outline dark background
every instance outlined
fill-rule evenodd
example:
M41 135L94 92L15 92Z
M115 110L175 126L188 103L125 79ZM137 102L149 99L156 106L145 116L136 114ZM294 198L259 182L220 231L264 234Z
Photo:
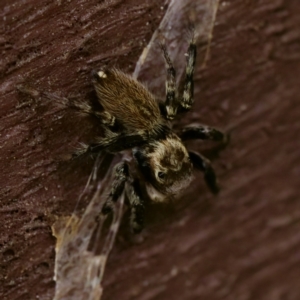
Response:
M221 1L215 26L210 58L206 69L197 68L195 79L195 108L179 124L200 121L232 132L231 144L222 152L204 151L212 160L222 186L219 197L212 196L204 185L201 174L196 174L196 179L177 204L170 207L152 206L147 215L146 230L138 237L132 237L124 228L120 232L107 266L103 299L237 299L241 300L256 299L285 300L300 299L300 206L298 189L300 173L299 135L300 123L299 95L300 91L300 8L298 0L256 0L252 1ZM55 240L52 236L50 227L56 216L70 215L94 163L91 159L70 160L70 156L79 141L88 141L97 129L92 119L82 117L71 110L63 110L52 101L40 95L33 97L18 91L15 86L21 82L38 90L69 98L89 99L92 90L90 71L103 65L116 66L129 73L133 72L139 56L158 26L167 8L167 3L153 0L143 1L120 0L104 1L0 1L0 77L0 166L0 214L0 299L49 299L53 297L55 284L53 278ZM194 142L192 148L202 148L201 142Z

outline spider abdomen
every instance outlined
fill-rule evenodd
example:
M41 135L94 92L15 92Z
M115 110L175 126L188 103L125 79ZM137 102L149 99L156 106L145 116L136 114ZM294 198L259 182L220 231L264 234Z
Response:
M129 131L143 131L147 130L151 131L159 125L161 121L161 115L157 101L153 95L148 91L146 87L128 75L116 69L111 69L113 70L101 71L95 74L94 83L97 95L100 103L106 112L110 114L114 117Z

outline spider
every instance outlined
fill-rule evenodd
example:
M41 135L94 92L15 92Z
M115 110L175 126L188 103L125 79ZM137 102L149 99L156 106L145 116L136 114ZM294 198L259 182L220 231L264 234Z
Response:
M160 44L167 67L166 98L164 102L157 101L155 96L141 83L117 69L102 69L92 74L94 87L102 110L97 111L88 105L82 105L82 110L99 118L105 130L105 136L84 147L81 152L91 152L98 153L102 151L116 153L126 150L130 150L134 161L133 165L124 160L116 165L114 169L113 181L111 189L103 209L104 214L113 210L113 206L124 191L130 207L130 224L133 232L137 233L142 230L145 210L145 198L147 194L152 201L163 201L177 194L189 185L191 180L193 167L200 170L204 173L204 178L208 186L213 193L218 193L219 189L215 173L208 159L196 152L187 150L183 142L190 139L200 139L227 142L227 135L216 129L205 125L188 126L176 133L171 129L171 122L180 112L190 110L193 104L193 75L195 66L197 49L194 36L190 40L186 56L186 68L183 89L179 94L176 84L176 72L164 43Z

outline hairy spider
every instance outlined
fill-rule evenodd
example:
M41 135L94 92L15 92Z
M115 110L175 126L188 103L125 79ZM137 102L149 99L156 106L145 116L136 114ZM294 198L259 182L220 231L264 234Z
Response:
M176 73L164 43L161 47L167 66L166 99L164 103L156 100L155 96L150 93L145 86L128 75L116 69L109 70L103 69L97 72L93 72L93 82L97 95L98 100L103 110L97 111L88 105L80 106L83 111L99 117L105 129L105 136L92 144L85 147L81 152L94 152L105 151L116 153L128 149L132 149L135 165L139 167L133 169L126 160L115 165L112 187L102 213L108 213L124 191L128 200L131 212L130 222L133 231L138 232L142 229L145 206L145 195L149 196L153 201L164 201L169 197L177 194L191 182L193 166L202 171L207 185L213 193L217 193L219 189L214 171L209 160L198 153L187 150L183 141L190 139L206 139L225 142L228 137L218 130L204 125L184 127L177 135L171 128L171 122L180 111L188 111L193 105L193 76L196 58L196 45L194 37L191 38L186 56L187 58L185 78L182 92L178 93L175 79Z

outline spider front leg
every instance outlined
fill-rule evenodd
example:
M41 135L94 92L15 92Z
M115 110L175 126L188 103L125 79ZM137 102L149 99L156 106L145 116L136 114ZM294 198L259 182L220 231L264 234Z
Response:
M214 171L209 160L203 156L198 153L189 151L189 156L194 166L194 167L198 169L204 173L204 178L208 186L213 193L216 194L218 193L220 189L218 185L217 179Z
M131 213L130 218L130 224L131 228L134 233L138 233L143 229L144 219L145 204L142 198L139 181L136 178L133 182L127 185L126 194L130 204Z
M126 183L126 194L129 201L131 213L130 220L130 224L133 232L138 233L142 230L143 226L144 218L144 209L145 211L144 201L142 200L140 188L138 180L132 180L129 175L128 165L124 162L120 162L114 169L114 179L111 190L107 199L102 209L102 213L105 214L112 212L115 204L124 191L125 185Z
M180 137L183 141L191 139L211 140L213 141L222 142L225 144L227 143L229 138L228 134L222 132L212 127L210 127L206 125L196 125L192 126L188 126L182 129L179 135Z

